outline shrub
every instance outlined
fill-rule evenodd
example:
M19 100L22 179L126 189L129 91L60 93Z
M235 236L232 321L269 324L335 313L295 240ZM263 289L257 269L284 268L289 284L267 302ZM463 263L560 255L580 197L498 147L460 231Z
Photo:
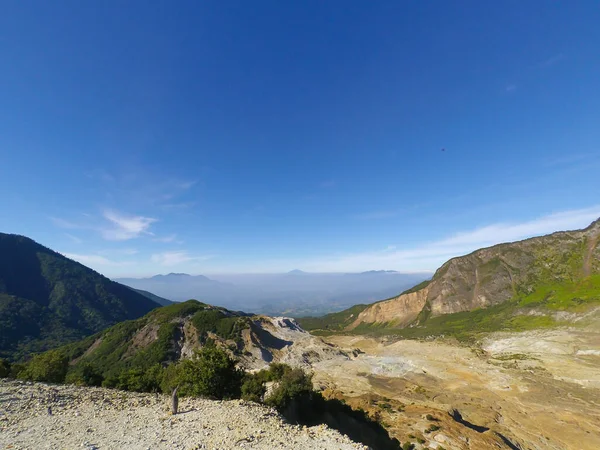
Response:
M181 384L182 370L182 362L179 362L168 365L163 371L160 387L163 393L170 394L172 393L173 389ZM179 389L179 395L185 395L185 389Z
M161 392L164 370L158 363L145 370L138 368L134 368L122 371L117 375L112 375L108 377L102 382L102 386L116 388L124 390L139 392Z
M245 378L245 380L241 387L241 398L247 401L251 401L259 403L264 395L266 391L264 383L262 374L258 373L253 375L249 373Z
M199 396L220 399L240 398L243 376L244 372L236 368L236 362L223 350L213 346L206 346L194 354L193 358L180 363L181 367L177 369L176 379L181 385L181 395Z
M278 381L282 379L285 373L289 373L292 369L289 365L282 363L272 363L269 367L268 371L270 376L269 381Z
M67 383L85 386L101 386L104 378L100 372L95 366L88 362L83 362L68 372L65 381Z
M5 360L1 359L0 360L0 378L6 378L10 376L11 372L11 366L9 362Z
M49 351L41 354L35 355L25 368L19 375L21 377L33 381L39 381L56 383L60 383L64 382L68 367L68 358L64 355L57 351Z
M300 397L309 395L313 393L312 375L306 373L301 369L290 369L283 371L283 375L273 393L266 399L266 403L281 411L285 409L291 402L293 400Z

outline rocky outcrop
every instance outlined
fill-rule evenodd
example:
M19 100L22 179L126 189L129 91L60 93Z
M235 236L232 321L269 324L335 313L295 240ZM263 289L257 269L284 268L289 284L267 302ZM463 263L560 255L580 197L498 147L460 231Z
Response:
M427 286L419 290L371 305L361 312L357 318L347 329L352 330L362 323L389 323L402 327L413 323L422 311L434 316L490 307L533 292L541 285L576 281L600 273L600 219L584 230L561 232L512 243L502 244L478 250L468 255L451 259L439 268Z
M359 314L355 321L347 329L352 330L362 323L381 323L392 322L397 326L405 326L415 320L425 305L428 296L429 288L427 287L415 292L404 294L392 299L376 303Z

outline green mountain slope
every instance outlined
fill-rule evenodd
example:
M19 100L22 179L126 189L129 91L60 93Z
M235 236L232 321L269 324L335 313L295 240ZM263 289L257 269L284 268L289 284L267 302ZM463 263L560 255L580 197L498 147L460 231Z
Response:
M453 258L439 268L431 280L397 296L365 307L353 308L318 319L311 318L299 319L300 324L307 329L320 333L342 332L349 333L396 334L401 336L418 337L433 335L454 335L458 337L467 337L480 332L504 330L521 330L572 323L600 307L600 219L583 230L562 232L482 249L465 256Z
M199 348L209 341L215 341L235 352L242 346L242 332L251 326L249 317L193 300L177 303L157 309L138 319L119 323L97 334L57 349L60 353L66 355L74 369L80 364L91 364L105 377L114 376L128 369L146 370L157 364L164 364L179 360L183 353L191 357L192 349Z
M46 350L90 335L121 321L139 317L159 306L157 303L121 284L114 282L92 270L53 251L23 236L0 233L0 357L14 359L25 357L30 353Z
M167 306L172 304L175 303L175 302L156 295L150 292L144 290L132 288L130 288L134 291L146 297L162 306Z

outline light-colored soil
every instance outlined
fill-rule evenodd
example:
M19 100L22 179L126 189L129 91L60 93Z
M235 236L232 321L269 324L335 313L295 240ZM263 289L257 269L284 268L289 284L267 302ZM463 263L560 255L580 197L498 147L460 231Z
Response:
M141 394L105 389L25 383L14 381L0 380L0 449L128 449L227 449L250 448L255 449L336 450L367 449L363 446L355 443L336 431L323 426L307 428L286 424L274 410L257 404L235 401L214 401L198 399L180 399L180 413L174 416L169 414L169 398L161 395Z
M441 445L447 449L511 448L500 435L524 449L551 449L596 450L600 447L600 330L562 330L490 335L476 350L446 341L423 341L403 340L395 342L348 336L331 336L327 341L348 351L357 348L364 352L353 358L324 360L314 364L315 380L330 396L347 398L348 404L378 413L393 435L402 442L424 440L416 448L437 448ZM457 409L466 421L490 430L478 432L455 421L447 412ZM435 431L425 432L432 424L441 428ZM437 420L431 421L424 417L431 413Z

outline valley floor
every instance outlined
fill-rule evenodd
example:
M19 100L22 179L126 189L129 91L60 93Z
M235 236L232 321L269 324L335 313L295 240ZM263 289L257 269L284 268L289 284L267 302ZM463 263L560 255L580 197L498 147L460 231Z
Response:
M275 411L261 405L239 401L214 401L198 399L180 399L180 413L174 416L169 415L170 399L162 395L142 394L97 388L91 388L0 380L0 449L129 449L217 449L250 448L256 449L341 450L364 449L336 431L323 426L307 428L286 424Z
M357 356L346 359L326 359L313 363L315 381L329 396L343 398L351 405L377 413L392 435L402 442L411 441L419 448L470 449L498 448L595 450L600 448L600 329L590 328L586 330L559 330L490 335L475 349L444 341L385 340L351 336L334 336L323 339Z

